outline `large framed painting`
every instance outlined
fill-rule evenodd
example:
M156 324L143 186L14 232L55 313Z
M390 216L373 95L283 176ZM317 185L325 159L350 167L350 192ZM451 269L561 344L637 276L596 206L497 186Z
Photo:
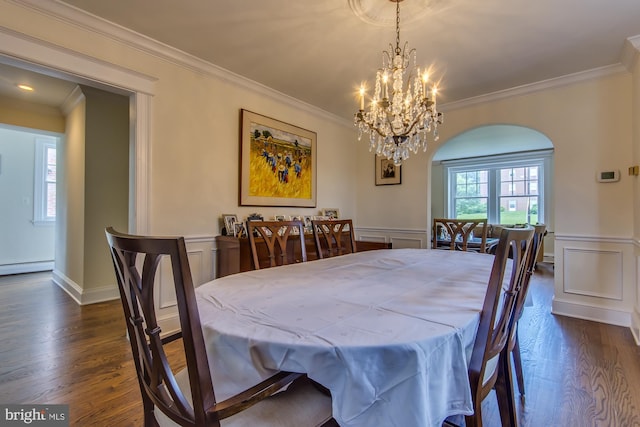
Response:
M239 204L249 206L271 206L316 207L316 133L284 122L242 109L241 113L240 188Z
M401 165L396 166L393 161L381 156L375 155L375 185L388 185L401 184Z

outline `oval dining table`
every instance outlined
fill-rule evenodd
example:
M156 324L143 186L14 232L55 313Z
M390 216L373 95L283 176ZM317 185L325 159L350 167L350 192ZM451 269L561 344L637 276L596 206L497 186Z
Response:
M447 416L473 413L467 366L473 345L493 260L491 255L465 252L424 249L391 249L364 252L290 265L246 272L220 278L196 287L198 307L214 384L225 384L227 389L216 387L218 401L256 383L278 370L301 372L331 391L333 416L341 427L411 427L440 426Z

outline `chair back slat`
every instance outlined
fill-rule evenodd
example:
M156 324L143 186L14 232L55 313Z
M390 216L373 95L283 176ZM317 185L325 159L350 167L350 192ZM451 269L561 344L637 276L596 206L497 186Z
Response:
M259 269L263 267L265 263L260 257L261 252L257 244L258 240L264 242L267 251L268 263L268 267L272 267L289 264L297 262L307 262L307 257L304 233L304 224L298 220L292 221L247 221L247 231L251 249L254 269ZM288 244L290 240L297 243L300 253L300 257L296 258L295 244Z
M499 355L504 348L509 337L509 330L520 288L525 275L528 260L530 255L534 229L531 227L514 229L506 228L502 230L497 247L484 301L474 346L469 366L469 377L474 400L481 401L495 383L497 376L497 369L493 372L485 372L488 362ZM505 274L508 263L511 263L509 279L505 281Z
M525 265L519 291L514 310L514 315L512 316L509 343L508 347L510 351L515 347L515 343L517 330L516 326L523 313L531 278L533 274L538 256L542 245L542 241L546 232L546 225L542 224L538 224L534 226L534 232L530 250L525 261Z
M312 220L312 226L317 255L319 259L347 254L357 252L355 237L352 220L350 219L337 219L333 220Z
M214 417L205 416L207 409L214 407L216 403L197 307L184 239L180 237L149 237L126 235L108 227L106 235L110 248L126 321L143 401L145 420L152 419L154 406L180 425L203 425L208 422L215 426L219 425ZM156 315L155 300L155 286L159 266L166 256L172 270L182 337L191 390L192 402L187 399L178 385L164 347L166 343Z
M179 237L138 236L120 233L110 227L105 230L112 256L143 402L145 427L157 427L161 425L192 427L220 427L220 420L237 415L238 425L282 425L280 417L269 418L282 406L281 413L292 413L291 404L285 406L287 400L294 400L294 406L310 406L309 412L301 411L291 419L291 426L303 425L311 416L319 419L311 422L317 426L319 420L330 420L324 426L331 426L331 399L305 382L305 374L281 371L220 402L216 402L212 377L209 365L184 238ZM167 336L163 336L154 305L159 266L167 260L173 273L170 277L162 276L163 281L173 280L181 331ZM182 348L186 369L176 373L178 366L172 366L164 347L178 338L182 339ZM242 412L291 385L278 399L262 405L262 410ZM281 397L290 391L305 387L307 391L298 399L294 391L288 394L289 399ZM320 401L319 406L311 403L316 400Z
M486 250L487 235L488 231L487 223L488 219L461 219L439 218L434 218L432 228L432 248L444 248L448 245L450 250L458 250L467 251L469 248L469 240L472 236L477 237L479 232L480 242L478 248L479 251L484 253Z

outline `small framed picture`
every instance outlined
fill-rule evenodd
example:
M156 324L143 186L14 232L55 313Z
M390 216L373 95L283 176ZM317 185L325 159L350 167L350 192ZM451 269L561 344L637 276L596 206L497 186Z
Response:
M235 222L234 225L234 233L233 231L234 236L239 238L243 237L247 237L247 235L246 230L244 222Z
M305 232L312 232L312 221L314 218L314 217L309 215L305 215L302 219L304 226Z
M286 215L275 215L274 218L275 221L288 221L290 217L289 217Z
M237 215L233 214L223 214L222 216L225 230L227 235L235 235L235 225L238 221Z
M335 208L326 208L322 209L322 216L328 217L328 219L339 219L340 215L339 213L339 209Z
M396 166L393 161L381 156L375 155L375 185L392 185L401 184L401 165Z
M263 221L264 219L263 215L256 213L252 213L254 214L250 214L247 218L248 221Z

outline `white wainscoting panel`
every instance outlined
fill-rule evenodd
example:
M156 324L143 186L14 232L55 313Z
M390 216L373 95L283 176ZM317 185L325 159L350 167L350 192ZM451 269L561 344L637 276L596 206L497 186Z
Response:
M173 283L173 271L171 266L169 257L165 256L162 261L159 272L160 284L159 291L156 295L158 299L157 304L158 308L163 309L175 306L177 304L176 300L176 296ZM203 256L203 250L198 250L196 251L188 251L188 258L192 276L193 283L202 283L201 272L202 272Z
M177 311L176 300L172 269L168 257L164 257L159 268L159 273L157 277L156 308L159 323L164 332L172 332L180 329ZM185 237L188 258L193 282L195 287L214 279L214 242L215 240L213 236L205 236L203 237Z
M622 260L623 256L622 251L610 251L564 247L564 291L568 293L612 299L622 301L623 295Z
M551 313L617 325L630 327L637 293L636 276L636 259L632 238L555 235L555 290Z
M640 345L640 254L636 256L636 301L634 309L632 314L631 325L631 330L635 340L638 345ZM640 243L638 240L634 240L634 247L637 254L640 252Z
M429 248L427 230L415 230L393 229L362 227L355 227L356 240L379 242L391 242L394 249L407 248Z
M377 235L369 235L361 234L355 239L358 241L372 242L383 243L387 243L388 241L386 237L385 236Z
M397 249L404 248L411 248L418 249L423 248L424 239L415 238L397 237L391 237L392 247Z

